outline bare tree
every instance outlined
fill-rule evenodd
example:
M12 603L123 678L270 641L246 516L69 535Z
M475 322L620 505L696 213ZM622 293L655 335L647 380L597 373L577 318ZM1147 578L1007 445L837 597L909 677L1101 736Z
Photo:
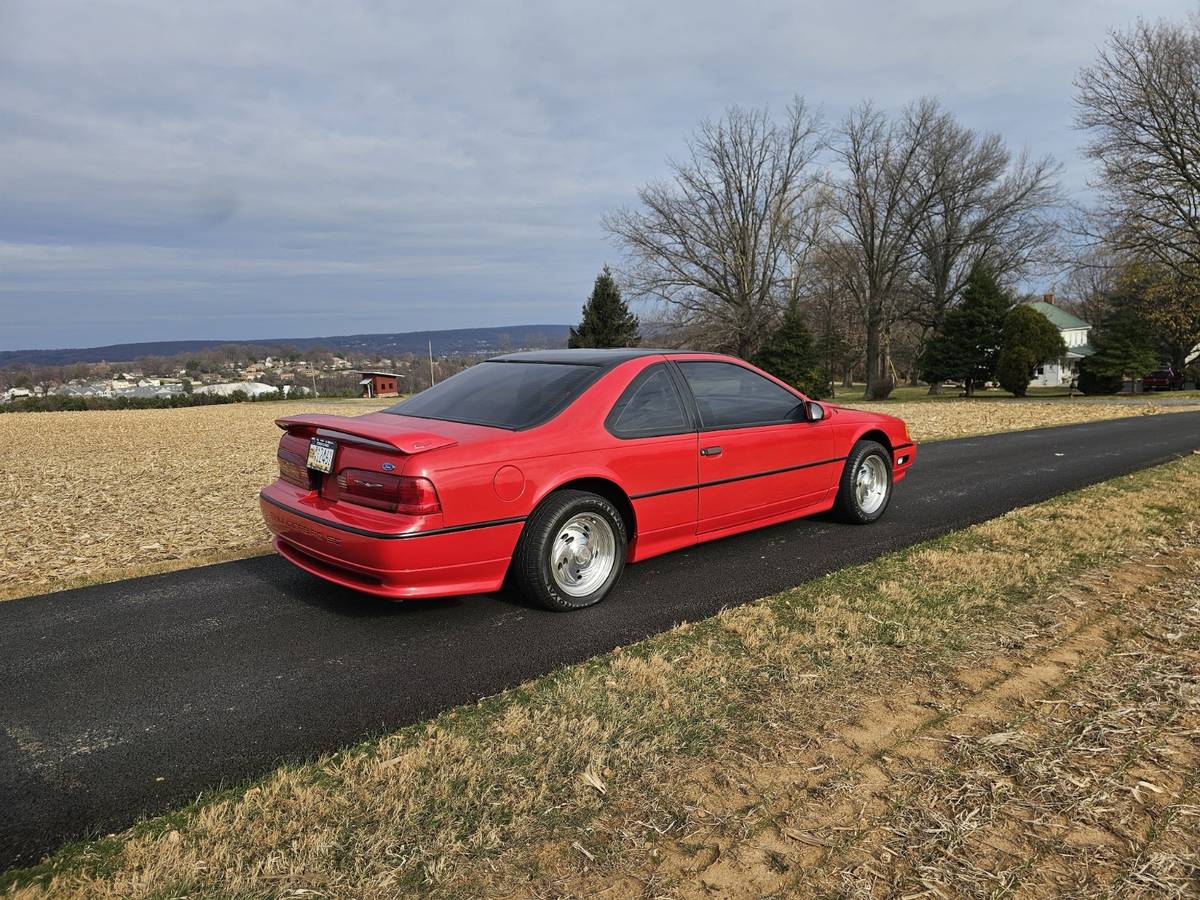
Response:
M1082 248L1070 266L1063 288L1063 299L1068 309L1096 327L1102 326L1112 295L1116 293L1122 267L1119 257L1104 247Z
M845 172L830 184L834 237L823 245L841 276L843 286L854 299L865 328L867 399L885 399L895 387L889 347L891 328L897 322L912 316L915 296L911 286L918 245L917 234L935 200L946 159L932 150L953 119L932 99L924 99L909 106L896 122L868 102L854 109L842 123L831 150Z
M690 142L687 159L671 162L671 179L648 184L639 191L640 209L624 210L606 218L603 225L624 248L633 263L625 278L630 294L658 301L666 307L659 321L673 325L693 345L751 355L777 323L781 311L795 294L810 231L807 226L813 181L807 170L820 144L819 122L797 97L782 123L773 123L767 110L729 109L721 120L702 124Z
M931 152L937 159L934 168L941 173L932 201L921 220L916 236L918 254L915 285L920 301L915 314L918 357L927 335L940 325L948 308L957 300L974 265L985 261L999 279L1018 277L1051 257L1059 225L1054 213L1064 200L1056 178L1061 168L1049 156L1034 160L1024 151L1015 160L999 134L980 135L950 120L933 137ZM941 384L934 384L929 391L937 394Z
M862 328L856 304L845 288L839 273L834 267L829 252L817 252L812 255L802 301L804 311L814 338L814 344L822 369L829 379L831 396L835 395L837 384L848 389L852 387L854 369L861 364L864 346Z
M1194 17L1188 25L1139 22L1131 31L1112 31L1095 64L1082 70L1076 79L1077 125L1090 134L1084 151L1097 165L1096 185L1103 199L1096 218L1100 237L1116 249L1158 260L1192 282L1200 281L1200 126L1200 24Z

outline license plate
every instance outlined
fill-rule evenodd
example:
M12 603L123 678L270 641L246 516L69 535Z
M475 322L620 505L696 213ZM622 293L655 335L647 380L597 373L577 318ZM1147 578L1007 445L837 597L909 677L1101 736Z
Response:
M307 468L327 474L331 473L337 446L334 441L315 437L310 440L307 461Z

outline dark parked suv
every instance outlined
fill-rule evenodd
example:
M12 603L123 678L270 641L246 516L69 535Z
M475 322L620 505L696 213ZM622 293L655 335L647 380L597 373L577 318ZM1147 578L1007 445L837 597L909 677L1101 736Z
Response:
M1147 374L1142 380L1143 391L1157 390L1182 390L1184 386L1184 374L1170 367L1164 367Z

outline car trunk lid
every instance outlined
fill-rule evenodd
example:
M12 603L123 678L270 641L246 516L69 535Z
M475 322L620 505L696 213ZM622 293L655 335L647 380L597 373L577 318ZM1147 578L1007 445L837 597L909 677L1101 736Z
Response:
M403 487L405 463L415 455L457 445L458 438L425 428L423 422L408 421L392 416L382 422L369 416L353 417L319 414L280 417L275 423L286 432L279 444L280 477L296 486L313 491L323 500L332 503L347 502L369 507L392 508L396 492ZM313 454L313 444L330 450L324 454Z
M407 456L453 446L458 443L457 439L431 431L418 429L410 430L399 430L394 422L376 422L367 417L348 417L319 414L311 414L285 417L276 420L276 424L289 433L302 437L311 437L326 431L336 440L340 435L360 439Z

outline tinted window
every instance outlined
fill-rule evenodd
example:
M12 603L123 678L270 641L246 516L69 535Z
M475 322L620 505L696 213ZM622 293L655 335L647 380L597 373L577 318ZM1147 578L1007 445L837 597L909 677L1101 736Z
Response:
M681 362L680 367L695 397L704 428L716 428L755 425L794 419L801 399L773 382L740 366L717 362Z
M547 363L485 362L468 369L386 410L390 413L515 429L527 428L544 422L567 406L603 371L599 366Z
M691 425L674 385L670 374L664 365L655 365L638 376L625 391L614 406L608 420L608 428L619 437L639 437L680 433L691 430Z

